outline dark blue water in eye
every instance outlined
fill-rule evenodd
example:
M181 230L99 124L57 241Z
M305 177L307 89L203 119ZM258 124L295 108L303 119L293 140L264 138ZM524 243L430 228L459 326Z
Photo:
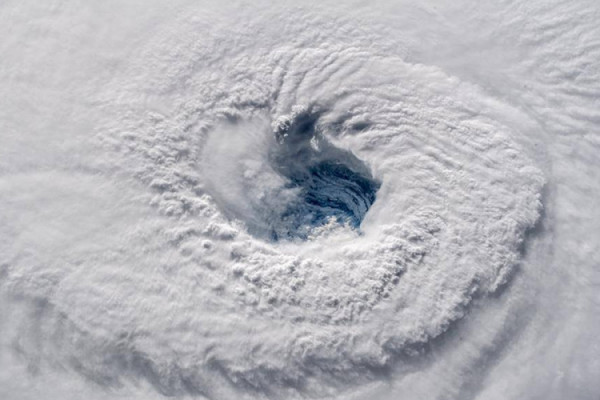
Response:
M298 209L291 211L305 214L303 220L313 225L320 225L327 222L330 217L335 217L338 221L347 223L355 228L359 226L364 216L375 199L375 195L379 185L374 181L357 173L338 161L323 161L307 169L306 173L296 174L290 177L293 186L301 188L303 204L296 205Z
M337 222L357 229L376 198L376 193L381 185L371 178L353 170L339 160L327 160L315 164L303 170L296 171L288 176L290 182L289 187L301 189L297 201L291 203L285 213L281 216L282 224L272 232L271 238L275 240L283 238L306 238L313 228L327 224L332 218Z
M279 222L273 228L270 235L272 240L301 238L306 239L313 229L327 223L332 219L339 223L358 229L364 217L375 200L380 183L372 177L366 165L350 152L335 147L326 140L316 127L318 116L311 114L300 114L295 120L285 124L277 134L281 137L278 150L273 159L275 169L289 181L288 188L293 188L299 191L297 199L291 203L280 217ZM312 146L310 141L315 141L318 145Z

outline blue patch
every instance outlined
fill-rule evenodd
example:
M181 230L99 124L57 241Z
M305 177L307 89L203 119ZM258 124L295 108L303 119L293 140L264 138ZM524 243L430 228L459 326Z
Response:
M292 202L280 217L280 221L273 228L270 235L272 240L300 238L305 240L313 229L329 222L332 218L339 223L358 229L364 217L375 200L380 184L371 175L366 165L350 152L334 147L321 134L316 125L318 116L307 113L298 115L293 121L286 121L276 133L279 140L279 147L272 157L274 169L289 181L287 188L299 189L299 195L296 201Z

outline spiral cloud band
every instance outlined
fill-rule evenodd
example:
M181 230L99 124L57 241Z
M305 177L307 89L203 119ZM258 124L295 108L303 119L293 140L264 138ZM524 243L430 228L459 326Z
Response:
M552 1L443 4L438 1L360 4L215 4L180 0L167 7L153 2L28 4L10 1L0 6L5 56L0 69L9 96L1 101L0 210L0 397L9 399L64 398L163 398L252 399L273 398L415 399L598 398L600 387L594 378L600 351L592 336L599 331L597 285L599 214L592 204L600 193L598 100L600 93L598 6L594 3L566 4Z

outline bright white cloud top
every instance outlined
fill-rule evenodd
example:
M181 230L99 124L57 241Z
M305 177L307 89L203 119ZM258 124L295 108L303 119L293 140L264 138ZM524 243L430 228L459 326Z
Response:
M408 1L371 4L198 4L183 0L169 6L152 2L6 3L0 6L3 92L0 109L0 397L9 399L62 398L161 398L168 396L219 399L303 398L384 399L597 399L600 354L598 310L600 212L594 205L600 194L600 49L599 6L594 2L466 2Z

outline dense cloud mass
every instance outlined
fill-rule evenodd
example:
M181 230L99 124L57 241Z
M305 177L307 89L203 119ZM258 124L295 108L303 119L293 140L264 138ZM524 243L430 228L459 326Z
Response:
M130 398L267 399L596 399L600 396L599 285L600 179L600 7L595 1L559 2L554 0L474 2L411 1L362 3L317 2L265 4L179 1L83 2L7 2L0 6L0 75L4 94L0 101L0 397L8 399Z

